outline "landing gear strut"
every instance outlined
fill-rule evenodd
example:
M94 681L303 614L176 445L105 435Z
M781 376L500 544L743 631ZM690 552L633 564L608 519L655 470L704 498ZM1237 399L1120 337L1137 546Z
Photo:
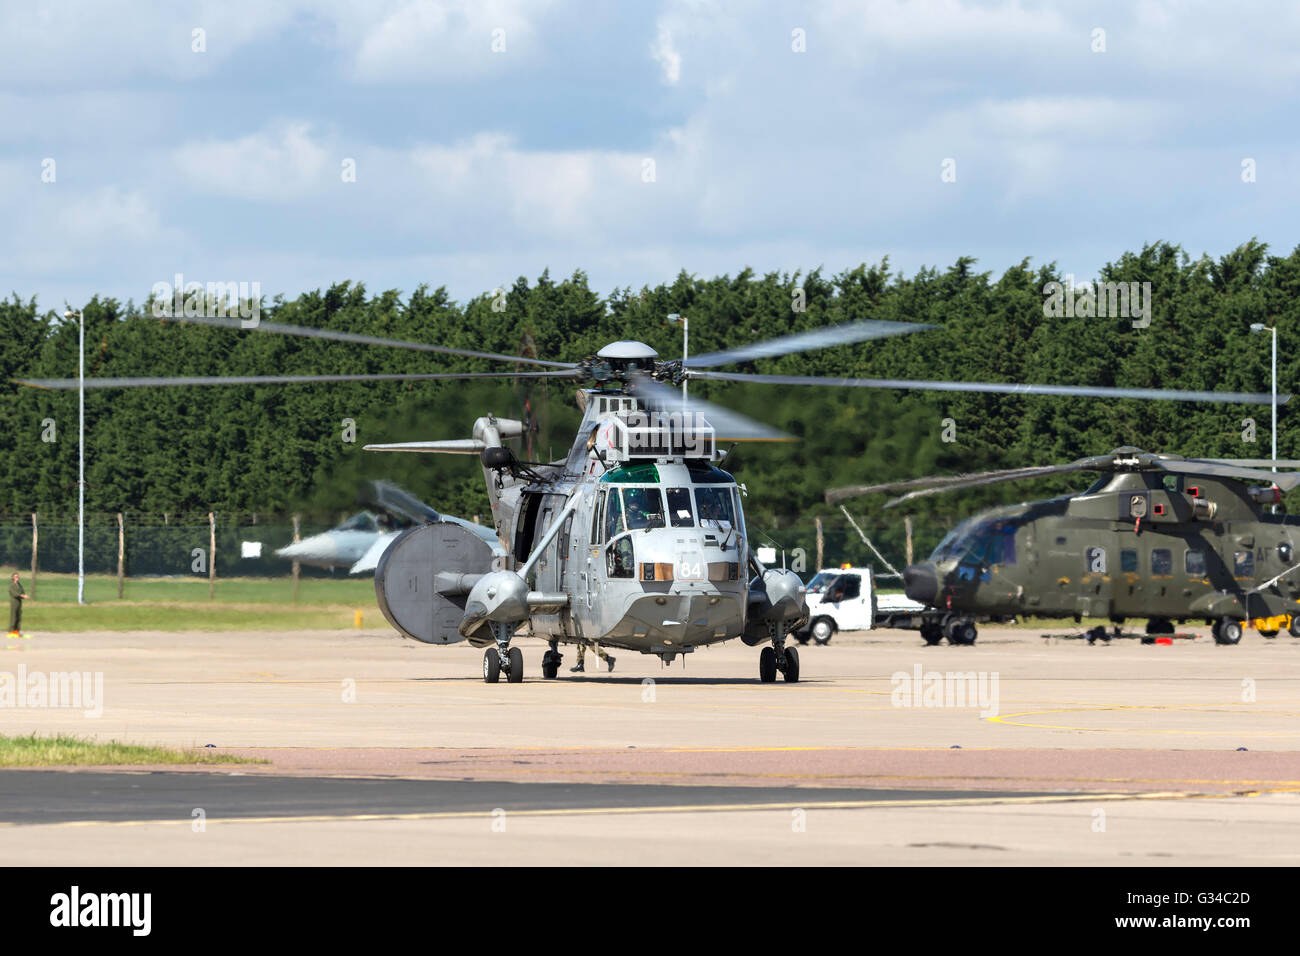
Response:
M483 665L483 676L486 683L498 683L501 671L505 671L508 683L520 683L523 679L523 656L519 648L509 648L512 631L511 625L492 622L490 624L497 646L485 651Z
M777 671L782 672L785 682L797 682L799 678L799 656L796 647L784 647L785 637L780 624L771 624L769 630L771 643L762 649L759 660L760 681L767 683L775 682Z

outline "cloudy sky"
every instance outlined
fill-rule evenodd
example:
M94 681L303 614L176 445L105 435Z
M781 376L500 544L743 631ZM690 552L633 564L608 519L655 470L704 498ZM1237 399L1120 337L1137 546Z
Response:
M620 4L590 0L292 0L4 2L0 7L0 289L58 309L98 293L142 301L158 281L259 281L264 295L290 294L351 278L377 289L446 285L459 300L549 267L554 276L585 269L597 290L658 284L677 274L849 267L886 256L908 273L970 254L996 273L1028 256L1090 278L1104 262L1159 238L1216 256L1255 235L1283 254L1299 244L1300 4L1135 1L1081 4L955 0L829 0L807 3L682 0Z

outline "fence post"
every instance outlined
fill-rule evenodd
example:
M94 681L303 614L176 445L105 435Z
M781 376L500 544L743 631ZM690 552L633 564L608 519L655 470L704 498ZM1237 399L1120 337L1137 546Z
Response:
M906 564L910 566L914 563L913 558L913 538L912 523L910 515L904 517L905 537L905 558Z
M293 590L293 603L297 604L299 596L300 573L301 567L300 561L296 559L292 562ZM300 539L300 517L297 513L292 516L293 530L293 543L299 543Z
M38 552L38 517L36 511L31 514L32 530L32 545L31 574L32 580L31 597L36 598L37 576L38 562L37 558Z
M818 572L824 567L824 539L822 518L819 516L815 516L816 540L816 563L815 567Z
M209 594L210 599L215 596L216 554L215 512L209 512L210 532L209 565L208 563L210 591Z
M122 600L124 587L124 562L125 556L124 533L124 514L119 512L117 515L118 527L118 598Z

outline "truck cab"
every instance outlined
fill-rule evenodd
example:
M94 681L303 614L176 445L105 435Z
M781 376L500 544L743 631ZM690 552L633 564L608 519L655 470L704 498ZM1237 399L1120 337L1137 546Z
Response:
M806 602L810 612L807 627L795 635L802 644L811 638L816 644L825 645L839 630L868 630L874 626L874 579L870 568L845 566L838 568L821 569L807 585Z

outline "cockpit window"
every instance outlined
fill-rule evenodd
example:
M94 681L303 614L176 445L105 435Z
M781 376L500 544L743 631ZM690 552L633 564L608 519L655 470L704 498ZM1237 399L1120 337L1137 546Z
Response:
M735 524L735 520L730 489L715 487L695 487L695 498L701 527L723 530L731 530Z
M346 520L334 530L349 531L376 531L378 526L375 516L367 512L363 512L352 517Z
M692 527L694 523L691 505L691 498L689 488L668 488L666 492L668 511L670 522L673 527Z
M985 520L980 521L970 520L959 525L942 540L930 557L931 562L957 558L961 563L997 565L1016 563L1015 535L1018 525L1014 520Z
M617 490L612 490L609 496L606 512L606 530L605 537L608 541L623 531L621 498Z
M624 501L625 519L628 530L635 530L665 527L663 500L659 488L623 488L622 493Z

